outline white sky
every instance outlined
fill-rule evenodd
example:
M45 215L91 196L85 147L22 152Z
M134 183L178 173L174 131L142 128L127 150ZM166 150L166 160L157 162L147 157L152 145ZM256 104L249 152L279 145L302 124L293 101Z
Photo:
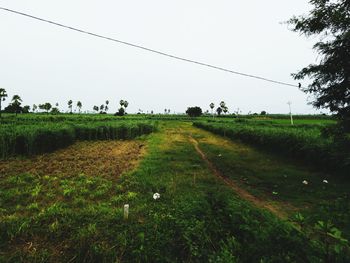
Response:
M166 107L173 112L184 112L188 106L200 106L204 110L209 109L210 102L217 104L223 99L227 104L230 111L234 111L239 107L243 113L266 111L270 113L285 113L289 111L287 101L291 100L294 113L313 113L317 112L307 102L307 95L296 88L278 85L214 70L196 65L178 61L112 42L88 36L16 15L0 10L0 87L5 88L10 96L17 94L21 96L25 104L32 105L46 102L57 103L66 111L68 99L83 101L83 110L92 110L93 105L102 105L106 99L110 100L110 112L115 112L120 99L129 100L128 112L147 111L163 112ZM233 70L295 84L290 74L315 61L318 55L311 49L316 39L308 39L290 31L287 24L280 24L295 15L306 14L310 7L307 0L269 0L265 1L257 0L234 1L230 0L179 0L173 1L165 0L129 1L111 0L100 1L94 0L57 1L37 0L26 1L13 0L0 2L0 6L20 11L68 25L191 59L224 67Z

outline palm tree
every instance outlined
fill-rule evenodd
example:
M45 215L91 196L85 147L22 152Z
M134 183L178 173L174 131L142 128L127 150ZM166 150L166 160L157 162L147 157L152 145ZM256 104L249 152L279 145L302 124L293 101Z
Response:
M74 101L70 100L68 102L68 107L70 110L71 115L72 113L72 108L73 102Z
M105 112L107 113L109 109L108 104L109 106L109 100L106 100L105 105L106 103L105 108Z
M129 104L128 101L125 100L124 102L125 112L126 114L126 108L127 108Z
M222 108L220 107L218 107L216 111L219 116L220 116L222 112Z
M77 103L77 107L79 108L79 114L80 114L82 106L82 104L79 100Z
M20 111L20 107L22 100L19 95L14 95L12 99L12 105L13 105L15 109L16 115L16 117L19 111Z
M226 103L223 101L220 102L220 106L223 110L226 106Z
M5 101L5 98L8 96L5 89L1 88L0 89L0 117L1 119L2 104L1 106L2 101Z
M210 103L210 105L209 105L211 109L211 112L214 118L213 108L214 110L215 104L214 103Z
M99 111L99 107L95 105L94 107L93 105L93 110L97 112Z

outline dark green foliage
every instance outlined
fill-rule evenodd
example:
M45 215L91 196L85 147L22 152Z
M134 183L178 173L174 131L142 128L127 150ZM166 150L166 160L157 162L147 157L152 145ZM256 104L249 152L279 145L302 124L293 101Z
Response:
M24 106L22 109L22 113L24 113L25 114L30 112L30 106L28 105Z
M191 117L198 117L202 115L202 109L200 107L196 106L194 107L188 107L186 111L186 114L190 116Z
M218 107L216 110L217 114L220 116L222 112L223 111L221 107Z
M320 35L322 40L314 45L314 49L323 57L319 64L312 64L304 68L298 73L293 75L297 79L304 79L306 76L314 80L308 87L303 89L305 92L313 94L316 98L312 105L318 108L327 108L331 111L337 113L340 117L342 121L346 123L347 131L350 131L350 51L350 2L347 0L311 0L310 3L315 7L311 11L308 16L294 17L288 22L293 25L293 30L307 36Z
M3 112L6 113L18 113L22 112L23 108L18 104L14 104L12 103L10 104L6 107L5 107Z
M124 116L125 114L125 110L122 106L121 108L119 108L118 112L115 113L115 116Z

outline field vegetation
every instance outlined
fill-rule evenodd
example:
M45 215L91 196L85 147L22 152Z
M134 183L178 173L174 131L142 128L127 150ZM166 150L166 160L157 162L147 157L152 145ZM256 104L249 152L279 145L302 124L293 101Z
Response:
M6 158L18 155L34 155L53 151L70 145L77 141L88 140L103 140L126 139L131 139L144 134L148 134L157 128L155 122L145 121L119 120L108 118L100 118L88 116L84 117L80 116L69 117L69 115L57 116L43 116L35 117L33 115L25 115L21 118L5 117L2 121L0 128L0 158Z
M247 119L242 118L236 119L225 119L217 118L216 120L196 121L194 125L220 135L224 136L260 147L263 149L272 151L296 159L302 160L307 164L311 166L317 167L327 172L347 173L350 168L350 135L348 134L338 137L328 132L333 125L331 120L298 120L294 126L284 120L266 119L265 120Z
M119 117L107 115L29 115L14 117L4 115L1 136L6 137L4 131L8 129L30 138L25 131L41 132L49 138L43 145L50 145L51 141L61 137L48 137L56 130L58 134L66 129L76 136L66 144L57 144L57 148L28 152L28 157L13 151L0 162L0 261L13 262L208 262L347 262L350 258L347 240L350 236L348 225L349 213L348 180L322 170L310 169L302 163L289 160L261 147L255 148L239 142L226 131L230 127L248 127L251 131L263 129L284 129L291 132L311 130L312 136L322 138L320 130L331 125L324 120L302 121L293 127L286 126L283 119L256 120L250 119L200 117L195 126L207 128L203 125L215 126L214 132L228 137L218 136L193 126L190 117L167 115L163 121L154 116L134 115ZM123 219L123 208L126 203L130 205L129 219ZM196 151L196 144L203 151L204 157ZM113 138L112 132L101 127L118 130ZM153 199L154 192L161 194L158 200ZM309 184L304 186L303 180L307 180ZM36 142L33 147L40 145Z

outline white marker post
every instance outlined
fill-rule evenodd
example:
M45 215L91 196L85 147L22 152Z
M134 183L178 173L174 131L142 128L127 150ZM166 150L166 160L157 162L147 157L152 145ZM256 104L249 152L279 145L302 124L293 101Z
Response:
M125 204L124 207L124 219L127 220L129 215L129 204Z
M292 101L291 103L290 101L286 103L290 106L289 107L290 113L291 125L294 125L292 113L291 108Z

